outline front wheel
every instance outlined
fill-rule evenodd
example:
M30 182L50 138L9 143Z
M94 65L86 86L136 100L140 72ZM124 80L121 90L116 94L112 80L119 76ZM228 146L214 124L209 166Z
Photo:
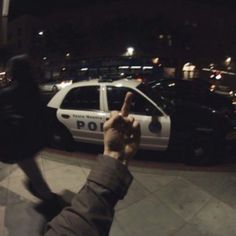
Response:
M62 126L58 125L54 127L53 127L50 133L49 138L49 143L50 147L57 149L62 149L68 151L74 151L74 141L72 136L66 128Z
M186 164L195 165L209 165L214 164L218 162L222 156L224 152L224 147L225 147L223 139L224 138L219 135L213 134L193 134L189 140L186 147L185 158L185 162Z

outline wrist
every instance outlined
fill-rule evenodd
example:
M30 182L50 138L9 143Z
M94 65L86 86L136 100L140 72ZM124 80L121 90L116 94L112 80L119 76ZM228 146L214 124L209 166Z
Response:
M103 154L111 157L112 158L116 159L117 160L122 160L123 159L122 156L123 156L121 152L112 151L104 150L104 153Z
M105 149L103 154L117 160L121 162L122 164L127 165L128 163L124 158L124 156L122 152L110 151L106 150Z

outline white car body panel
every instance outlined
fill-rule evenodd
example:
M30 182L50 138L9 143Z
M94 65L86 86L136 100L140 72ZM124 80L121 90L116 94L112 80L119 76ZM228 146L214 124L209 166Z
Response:
M102 130L104 121L105 123L106 117L106 113L100 111L102 106L103 96L100 88L100 110L95 111L83 110L76 110L58 109L57 112L57 116L58 120L66 126L72 135L75 141L84 141L94 143L102 143L103 139L103 134ZM70 116L67 119L63 118L63 114L68 115ZM93 129L92 131L90 130Z
M106 114L98 111L84 111L68 110L58 109L57 112L57 116L58 120L66 126L72 135L75 141L89 141L92 143L102 143L103 139L103 133L101 129L102 125L105 121L106 117ZM71 118L65 119L61 116L64 114L68 114ZM90 128L94 129L96 130L91 131ZM80 128L77 127L79 126Z
M106 90L106 86L126 87L134 90L139 93L154 105L162 114L162 116L154 117L146 115L129 114L135 117L134 118L140 122L141 128L141 142L140 147L141 149L160 150L165 150L168 148L170 133L171 125L171 121L169 116L164 113L162 109L149 98L144 94L142 94L136 87L141 83L135 80L122 80L111 82L98 82L98 80L90 80L92 81L87 81L75 83L69 86L58 92L51 100L48 104L48 107L52 108L57 109L57 117L59 121L65 125L73 136L74 140L89 143L103 144L103 132L102 128L105 121L109 116L107 97ZM61 109L60 106L64 98L68 92L72 89L81 86L100 86L100 110L98 111L77 110ZM158 120L161 125L161 129L157 131L151 129L150 125L154 120ZM63 118L63 115L66 115L66 118Z

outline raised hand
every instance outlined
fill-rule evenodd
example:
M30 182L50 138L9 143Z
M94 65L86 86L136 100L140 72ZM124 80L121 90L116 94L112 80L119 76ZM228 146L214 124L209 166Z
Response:
M120 160L125 164L128 164L128 161L134 156L138 149L140 143L140 139L141 133L139 124L134 118L129 116L130 107L133 95L132 93L128 92L126 95L123 105L120 112L116 111L112 111L110 115L110 119L104 123L104 155L108 155L113 158Z

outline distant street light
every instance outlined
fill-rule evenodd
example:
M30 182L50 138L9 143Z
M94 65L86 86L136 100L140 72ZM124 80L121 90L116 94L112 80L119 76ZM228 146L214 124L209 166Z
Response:
M128 56L133 56L134 54L135 49L132 47L128 47L125 55Z
M43 36L44 35L44 31L40 31L39 30L38 35Z
M66 53L66 57L70 57L70 53Z
M232 58L231 57L227 57L225 61L225 65L228 66L229 66L232 60Z
M157 57L152 59L153 64L158 64L159 62L159 58Z

